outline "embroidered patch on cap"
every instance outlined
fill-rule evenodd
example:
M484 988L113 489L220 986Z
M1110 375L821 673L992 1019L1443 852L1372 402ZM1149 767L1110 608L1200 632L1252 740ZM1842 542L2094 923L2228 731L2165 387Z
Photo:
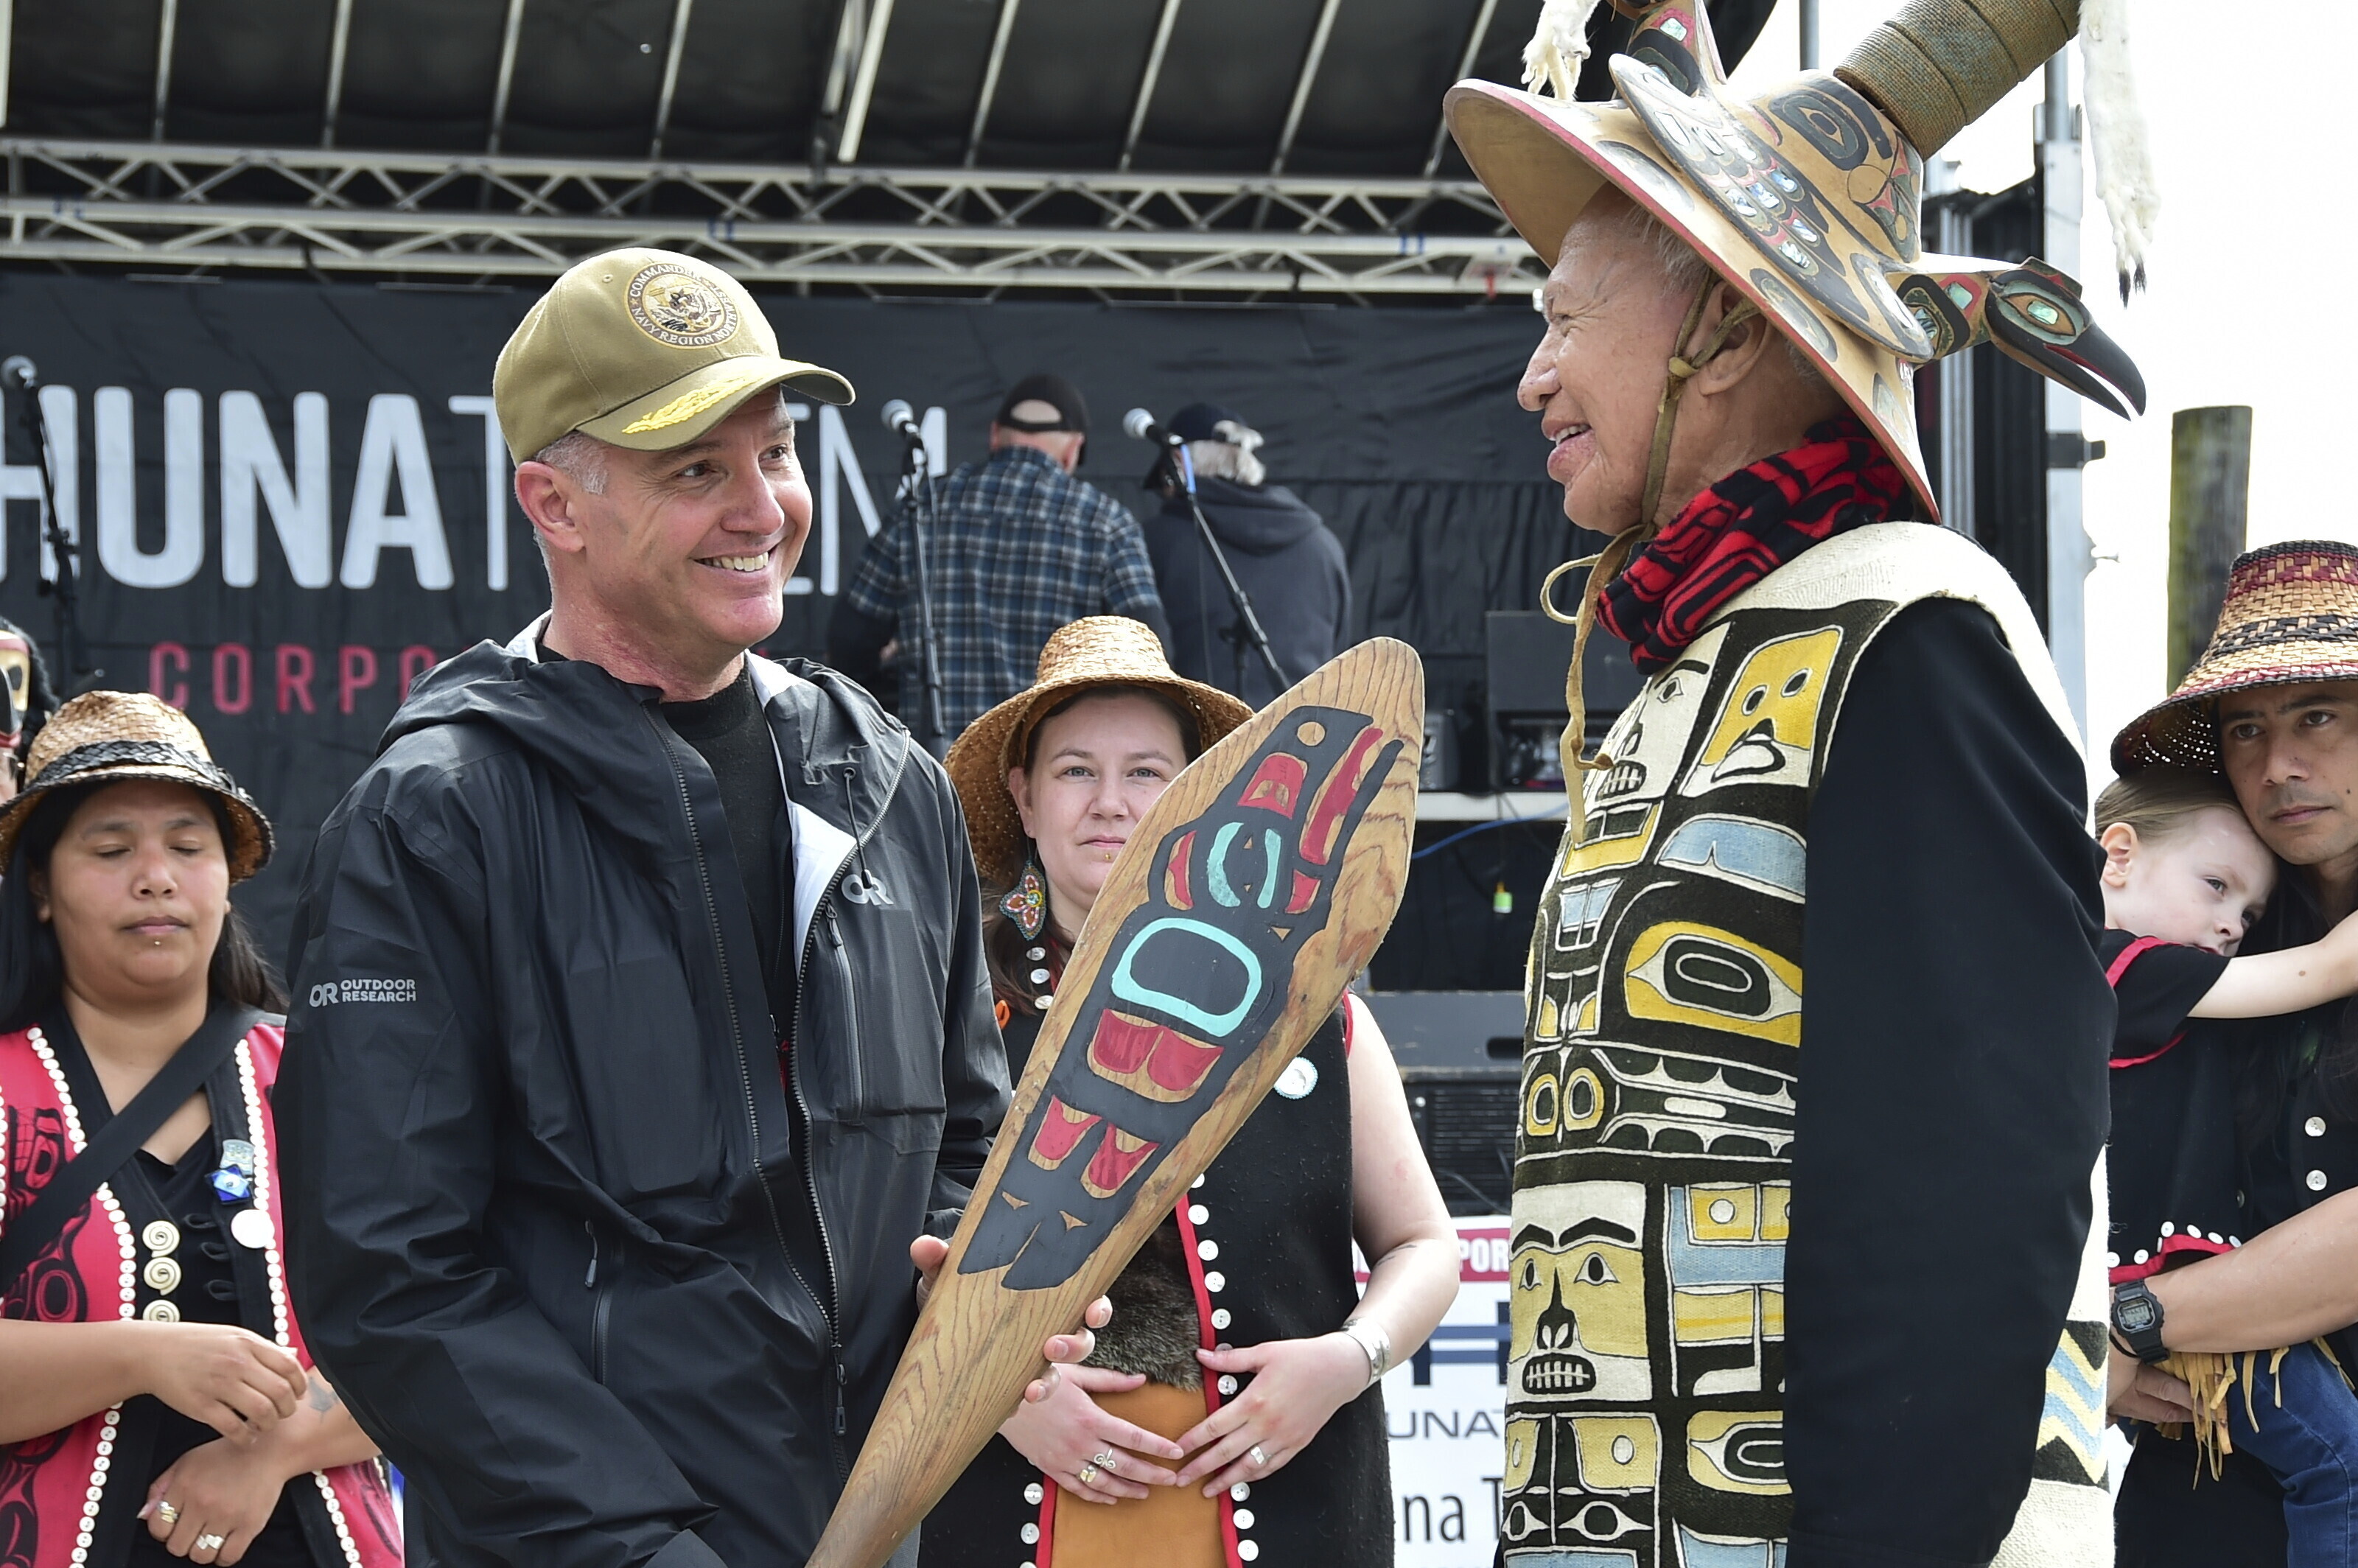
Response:
M705 347L725 341L736 331L739 319L733 303L710 281L670 263L655 263L635 275L626 291L626 305L634 322L652 338L675 347Z

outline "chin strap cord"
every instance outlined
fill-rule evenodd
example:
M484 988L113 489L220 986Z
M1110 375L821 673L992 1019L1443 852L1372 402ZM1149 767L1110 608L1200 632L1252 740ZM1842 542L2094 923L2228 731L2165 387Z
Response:
M1660 512L1678 406L1688 380L1725 350L1735 330L1760 315L1754 303L1745 299L1727 312L1698 354L1675 353L1669 359L1637 523L1618 534L1596 555L1558 565L1543 581L1539 606L1552 621L1575 626L1574 645L1566 676L1565 697L1570 718L1558 743L1574 843L1585 838L1585 825L1581 774L1612 768L1614 760L1600 748L1593 758L1585 756L1586 720L1583 673L1585 647L1595 625L1596 605L1606 587L1625 569L1631 557L1660 530ZM1715 276L1706 278L1688 309L1674 342L1682 351L1698 330L1706 307L1723 281ZM1569 572L1584 568L1588 569L1575 612L1567 615L1557 607L1553 595L1558 581Z

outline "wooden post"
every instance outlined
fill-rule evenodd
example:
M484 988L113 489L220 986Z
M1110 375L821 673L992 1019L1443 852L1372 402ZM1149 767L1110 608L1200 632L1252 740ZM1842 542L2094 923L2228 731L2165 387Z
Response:
M2173 417L2167 647L2167 686L2174 689L2210 642L2222 603L2232 562L2246 546L2252 408L2242 405L2180 409Z

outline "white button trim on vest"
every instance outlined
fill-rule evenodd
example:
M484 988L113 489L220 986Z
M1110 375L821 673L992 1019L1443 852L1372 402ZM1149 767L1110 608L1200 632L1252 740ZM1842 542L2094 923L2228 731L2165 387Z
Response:
M2312 1116L2304 1122L2304 1130L2307 1135L2312 1137L2322 1137L2326 1130L2325 1120L2321 1117Z
M2328 1184L2329 1179L2322 1170L2313 1170L2307 1173L2306 1184L2311 1191L2323 1191Z

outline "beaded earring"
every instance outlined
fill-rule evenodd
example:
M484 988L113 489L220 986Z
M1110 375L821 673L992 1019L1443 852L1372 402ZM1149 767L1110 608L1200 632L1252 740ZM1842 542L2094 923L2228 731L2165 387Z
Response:
M999 902L999 909L1014 925L1026 944L1035 942L1045 926L1047 896L1044 875L1037 860L1036 850L1027 848L1026 860L1019 878Z

